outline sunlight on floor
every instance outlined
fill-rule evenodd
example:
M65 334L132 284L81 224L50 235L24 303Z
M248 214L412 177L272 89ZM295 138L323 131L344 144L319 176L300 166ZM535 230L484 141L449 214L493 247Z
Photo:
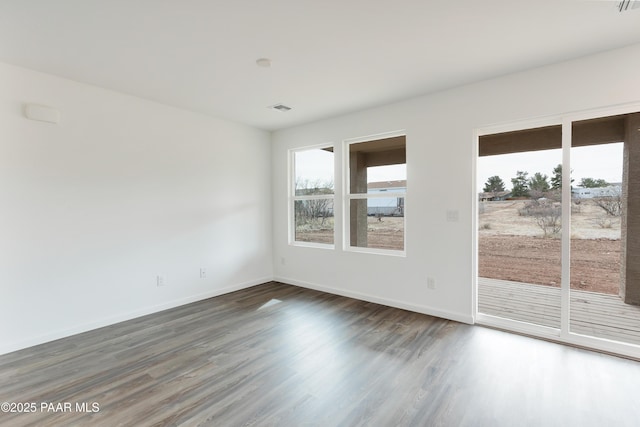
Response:
M282 302L281 300L276 299L272 299L270 300L259 307L258 310L259 310L273 306Z

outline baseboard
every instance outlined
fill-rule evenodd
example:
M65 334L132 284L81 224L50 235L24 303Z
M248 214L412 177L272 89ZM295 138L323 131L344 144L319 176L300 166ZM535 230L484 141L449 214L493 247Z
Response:
M3 343L0 347L0 355L5 354L56 340L118 323L195 302L229 293L272 281L273 277L264 277L207 292L186 297L137 310L108 317L95 321L90 322L71 328L57 331L11 343Z
M421 305L411 304L401 301L379 297L358 292L346 291L342 289L325 286L280 276L276 276L273 280L287 284L315 290L365 301L424 314L442 318L468 324L474 324L474 317L470 314L468 315Z
M279 276L277 277L265 277L237 284L207 292L179 299L133 311L112 316L67 329L55 331L41 336L33 337L9 344L4 343L0 348L1 355L64 338L77 334L108 326L125 321L210 298L269 282L273 280L292 285L356 299L433 316L468 324L474 324L473 316L439 309L427 306L412 304L397 300L382 298L375 296L312 283Z

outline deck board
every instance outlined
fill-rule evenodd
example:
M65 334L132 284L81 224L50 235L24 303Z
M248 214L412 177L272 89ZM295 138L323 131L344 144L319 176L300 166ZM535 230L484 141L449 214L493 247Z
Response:
M478 311L482 313L555 328L560 328L560 288L487 278L478 278ZM571 332L635 344L640 344L640 307L626 304L618 296L571 289L570 302L570 326Z

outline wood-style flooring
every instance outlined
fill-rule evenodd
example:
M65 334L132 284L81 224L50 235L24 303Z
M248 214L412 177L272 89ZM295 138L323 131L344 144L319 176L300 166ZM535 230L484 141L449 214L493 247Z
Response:
M0 413L0 425L6 426L391 426L636 426L640 424L640 362L633 361L476 326L467 325L415 313L273 282L1 356L0 361L0 402L37 404L34 413ZM73 406L64 413L66 403Z

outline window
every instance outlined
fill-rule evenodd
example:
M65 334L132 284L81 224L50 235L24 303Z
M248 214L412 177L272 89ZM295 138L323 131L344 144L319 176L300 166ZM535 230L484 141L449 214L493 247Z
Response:
M292 230L292 242L305 242L315 244L321 244L334 245L334 155L332 146L323 146L318 148L310 148L293 151L292 156L293 168L291 190L291 211L293 215L293 221L290 221Z
M353 142L348 143L348 182L345 205L348 211L346 224L347 236L350 248L366 248L375 250L405 251L405 202L407 185L406 164L406 137L402 135L395 135L379 139Z

